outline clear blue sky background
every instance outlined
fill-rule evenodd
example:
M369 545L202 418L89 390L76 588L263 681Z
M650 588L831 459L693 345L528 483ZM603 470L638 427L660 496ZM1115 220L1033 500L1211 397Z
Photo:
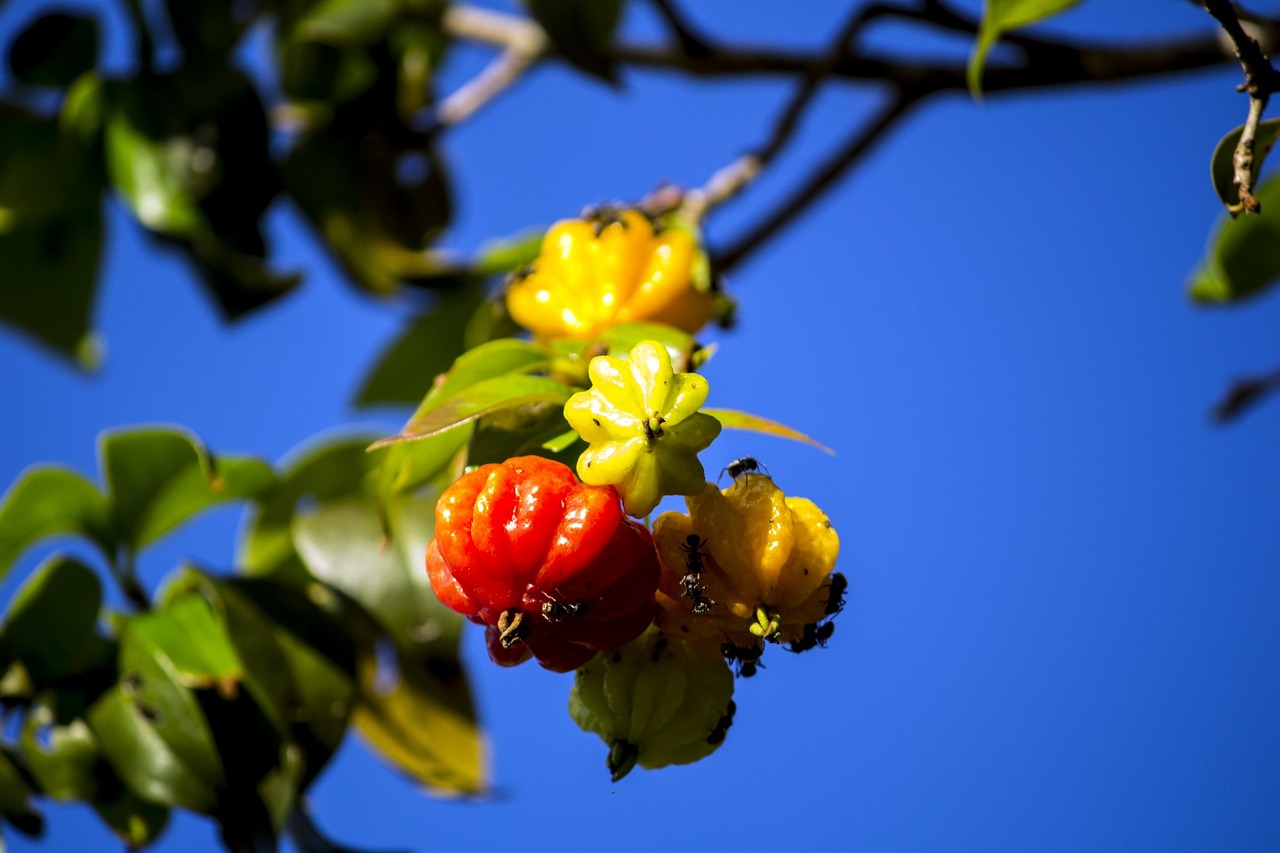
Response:
M353 735L312 793L321 827L352 845L425 851L491 845L567 850L1277 850L1280 840L1280 401L1273 400L1228 429L1212 426L1207 412L1232 376L1280 364L1280 300L1273 294L1239 310L1195 310L1184 291L1219 209L1207 176L1212 146L1245 115L1235 69L1150 83L935 103L915 115L804 218L730 278L743 318L707 369L714 403L783 419L839 450L834 460L802 446L729 432L708 452L709 469L747 452L765 461L784 490L816 499L839 529L849 600L829 649L798 657L771 652L759 678L738 682L738 716L724 749L703 763L608 781L602 743L576 729L564 711L570 680L530 666L505 671L488 665L476 630L464 642L489 738L497 797L479 804L433 800L381 765ZM114 207L98 316L109 350L100 375L83 377L7 333L0 335L0 488L39 460L95 470L94 439L101 429L146 421L185 424L216 449L279 458L318 432L359 423L390 432L404 413L355 414L348 400L405 314L355 295L288 207L269 221L284 263L308 274L301 293L231 329L222 327L182 264L151 247ZM628 73L619 93L548 66L447 139L460 204L447 244L464 250L607 199L635 199L663 179L694 185L764 136L791 88L771 79L695 84L671 73ZM758 186L709 222L711 240L727 240L779 198L873 103L867 95L833 84L806 120L796 145ZM727 40L819 45L846 3L685 2L705 29ZM1122 37L1211 31L1212 21L1191 2L1093 0L1050 29ZM238 511L221 510L147 556L141 571L153 586L185 555L231 569ZM94 850L113 846L88 809L51 806L45 840L10 839L14 850ZM156 847L165 852L218 849L212 824L186 815ZM463 49L446 69L446 90L473 75L489 54ZM641 37L658 32L644 2L634 0L626 31ZM40 4L17 0L0 10L6 37ZM5 601L49 549L30 553L0 590ZM912 42L921 53L964 57L960 41Z

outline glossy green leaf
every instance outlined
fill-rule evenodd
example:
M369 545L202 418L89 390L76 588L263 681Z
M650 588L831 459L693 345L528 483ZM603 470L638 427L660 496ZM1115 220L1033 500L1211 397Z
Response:
M266 492L274 484L274 475L266 462L253 458L212 456L200 442L188 433L172 428L158 427L107 433L100 442L100 452L115 533L118 539L134 550L144 547L203 511L221 503L250 499Z
M239 549L238 563L246 573L257 576L306 577L306 571L297 557L292 538L292 522L299 503L305 500L320 503L353 497L373 497L377 492L377 472L382 459L377 455L365 452L371 437L361 435L331 439L305 448L286 464L275 486L253 506Z
M402 441L416 440L436 435L489 414L508 409L545 403L564 403L572 393L563 384L546 377L518 375L509 375L483 380L448 398L438 406L411 418L399 434L373 443L374 448Z
M43 832L43 818L31 807L30 798L35 794L6 750L0 750L0 814L12 825L26 835L37 836Z
M529 11L543 28L559 55L583 71L610 82L616 82L616 64L609 50L613 34L621 17L622 0L528 0Z
M61 725L48 698L42 698L30 708L24 721L20 743L21 755L41 791L52 799L62 801L92 800L98 792L97 776L100 758L97 740L83 719L76 717Z
M1261 214L1223 220L1211 240L1205 261L1193 276L1190 285L1190 296L1194 301L1207 304L1228 303L1252 297L1274 286L1280 279L1280 178L1273 177L1254 193L1261 204Z
M433 530L433 501L413 500L399 502L394 509L393 523L397 536L388 542L375 505L372 501L352 501L325 505L295 519L295 533L298 549L312 575L360 603L390 636L408 638L422 644L439 642L446 651L458 637L462 618L439 603L432 591L424 568L425 552Z
M93 704L86 718L112 768L136 796L159 804L177 806L206 814L214 810L224 780L222 763L208 723L193 692L182 683L182 676L170 659L142 632L134 632L132 621L124 624L121 638L120 681Z
M365 378L355 400L356 407L367 407L381 404L410 405L418 403L430 391L436 375L445 373L464 350L467 324L486 297L483 288L473 286L442 293L433 310L410 321L397 339L383 351L374 367Z
M1238 215L1244 207L1239 203L1238 189L1235 183L1234 154L1243 131L1243 125L1227 133L1216 146L1211 159L1211 175L1214 188L1223 204L1232 216ZM1260 121L1255 138L1253 168L1255 176L1260 173L1263 163L1280 135L1280 118Z
M967 79L970 92L976 97L980 96L982 74L989 51L1004 33L1034 24L1061 13L1078 4L1081 0L985 0L982 21L967 71Z
M24 472L0 502L0 577L4 574L27 548L44 538L66 534L82 536L97 545L108 558L114 553L107 503L95 485L78 473L66 469L50 467L35 467Z
M161 610L134 618L128 628L136 641L145 642L166 658L177 681L185 687L196 689L218 688L221 693L231 695L238 689L238 683L243 677L243 668L226 627L215 615L209 602L195 590L181 590L167 598Z
M726 428L751 431L781 438L785 438L806 443L833 456L834 451L804 434L782 424L762 417L738 411L725 409L703 408L702 412L715 418Z
M97 633L97 624L102 595L100 582L94 572L73 558L55 555L39 567L16 594L7 614L3 635L4 644L26 668L33 683L40 686L86 672L108 663L113 651L113 645Z
M58 12L51 12L41 16L17 36L9 50L9 66L15 79L26 84L66 87L80 75L92 70L97 60L97 26L95 20L89 17Z

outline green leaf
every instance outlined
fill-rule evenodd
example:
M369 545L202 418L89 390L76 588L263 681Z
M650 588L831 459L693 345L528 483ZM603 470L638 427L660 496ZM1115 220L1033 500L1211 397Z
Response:
M274 487L253 506L239 549L238 563L246 573L256 576L305 577L306 573L295 552L292 535L292 521L299 503L305 499L319 503L359 496L372 498L376 493L376 474L381 460L378 455L366 453L366 448L372 439L364 435L331 439L303 449L284 469Z
M782 424L762 417L738 411L725 409L703 408L702 412L715 418L726 428L751 431L782 438L790 439L806 443L831 455L835 455L834 451L804 434Z
M83 719L76 717L61 725L48 696L43 696L29 709L23 727L20 743L21 755L41 791L52 799L60 801L93 800L98 792L97 777L100 758L97 740Z
M439 405L422 414L414 416L397 435L375 442L370 448L376 448L402 441L410 441L434 436L487 415L509 409L546 403L564 404L572 393L562 384L548 377L509 375L483 380L450 397Z
M134 794L152 802L209 814L215 809L224 777L218 750L206 719L193 692L183 684L181 674L165 653L147 637L148 630L134 631L136 620L125 621L121 635L120 681L93 704L86 716L106 759ZM140 619L156 619L164 616L147 616Z
M1193 301L1206 304L1234 302L1253 297L1275 285L1280 279L1280 177L1273 177L1254 193L1261 204L1261 213L1222 221L1211 240L1205 262L1193 275L1190 285L1190 295Z
M548 366L551 361L551 353L540 345L513 338L504 338L483 344L458 356L444 377L423 402L416 414L420 415L482 381L505 376L530 373Z
M6 750L0 750L0 814L18 830L29 836L37 836L43 832L43 818L30 806L29 799L35 793L11 758Z
M243 675L243 669L226 627L217 619L209 602L196 591L179 589L167 597L162 610L135 618L130 624L130 630L134 637L149 644L167 659L178 682L189 689L205 689L216 687L225 695L234 694Z
M533 263L539 256L546 229L533 229L506 239L485 244L478 251L473 270L481 276L493 276L511 273Z
M1235 182L1234 153L1243 131L1243 125L1227 133L1218 143L1211 158L1211 175L1215 191L1228 211L1234 217L1244 209L1239 201L1238 188ZM1255 175L1260 173L1264 161L1280 135L1280 118L1260 121L1255 138L1253 169Z
M111 532L107 503L95 485L78 473L67 469L48 467L36 467L25 471L0 503L0 578L4 575L21 554L34 543L47 537L65 534L81 535L97 545L108 559L114 555L114 542Z
M980 97L982 74L989 51L1004 33L1034 24L1061 13L1078 4L1081 0L985 0L983 17L967 71L968 86L972 95L976 98Z
M105 123L105 149L107 169L111 182L143 225L155 232L174 236L189 237L202 225L202 218L195 198L204 192L211 177L200 167L204 160L197 158L193 142L185 136L155 138L142 131L136 116L126 109L117 109L110 112Z
M366 46L384 35L395 17L399 4L393 0L319 0L294 24L292 36L297 39L340 46Z
M416 404L428 393L436 376L447 371L454 361L465 349L465 336L469 320L487 297L483 288L473 286L443 293L432 311L410 321L397 339L383 351L374 367L365 378L355 400L356 407L367 407L382 404Z
M42 686L83 673L109 662L113 649L112 644L97 633L97 623L101 601L101 585L94 572L73 558L55 555L39 567L17 593L10 607L3 635L5 644L15 657L23 663L35 685Z
M193 436L179 429L158 427L107 433L100 442L100 454L109 497L113 528L118 539L135 551L153 542L206 509L222 503L250 499L266 492L275 482L270 466L258 459L246 457L215 457Z
M479 421L467 451L467 465L472 466L501 461L518 456L537 455L555 459L573 467L586 444L578 440L578 434L572 430L565 432L568 426L563 414L563 405L548 403L542 405L503 411Z
M449 465L466 446L472 435L470 427L462 427L416 441L396 443L384 449L379 481L378 500L388 532L393 528L384 510L399 496L411 494L441 476L445 476Z
M152 844L167 827L170 811L167 807L146 801L136 795L115 778L113 773L113 785L109 791L104 791L101 786L92 804L95 810L111 831L131 850L137 850Z
M557 53L579 69L608 82L616 83L616 63L609 50L612 37L621 17L622 0L528 0L529 11L546 32Z
M15 79L26 84L64 87L69 85L79 76L93 69L97 60L97 26L94 19L84 16L54 12L43 15L26 28L14 41L9 51L9 65Z

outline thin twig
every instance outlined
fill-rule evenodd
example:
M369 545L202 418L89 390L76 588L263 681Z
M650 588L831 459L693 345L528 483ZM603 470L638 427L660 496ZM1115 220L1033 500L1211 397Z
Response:
M1237 187L1240 208L1247 212L1260 213L1260 202L1251 194L1256 182L1255 149L1257 130L1271 94L1280 88L1280 76L1264 54L1258 42L1247 34L1239 20L1236 10L1229 0L1203 0L1203 5L1207 12L1217 20L1232 42L1235 54L1242 67L1245 79L1239 90L1249 93L1249 105L1247 118L1233 156L1234 180Z
M922 99L926 93L904 92L894 97L864 125L855 132L839 150L812 172L806 180L781 204L726 249L712 254L713 269L725 273L738 264L802 213L836 181L849 167L856 162Z
M1280 368L1266 374L1237 380L1214 408L1213 415L1217 423L1224 424L1231 422L1256 405L1268 396L1280 392Z
M675 7L671 0L652 0L653 4L664 19L672 33L676 38L685 55L694 57L705 56L711 52L711 42L695 30Z
M464 121L514 83L548 51L549 42L543 29L530 19L462 5L451 5L444 13L443 28L456 37L480 40L503 45L503 51L477 75L442 101L436 110L435 119L439 126L450 126Z

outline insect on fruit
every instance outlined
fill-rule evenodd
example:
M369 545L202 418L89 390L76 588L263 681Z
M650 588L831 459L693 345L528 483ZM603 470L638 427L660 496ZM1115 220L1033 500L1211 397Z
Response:
M805 652L819 646L824 647L834 632L835 625L831 622L806 624L801 639L788 645L788 650L795 653Z
M769 476L767 469L759 461L752 457L744 456L732 461L722 470L721 475L728 473L732 479L736 480L741 476L747 473L759 473L763 471L765 476Z
M683 590L683 596L692 600L691 611L695 614L703 614L709 612L714 601L704 596L700 576L705 567L702 561L708 555L700 550L708 541L694 534L689 534L680 546L681 550L686 553L686 574L680 579Z
M763 646L758 644L753 646L739 646L731 642L726 642L721 645L720 650L723 656L734 665L735 670L738 675L745 678L754 676L761 665L758 662L764 651Z
M845 602L844 598L848 583L846 578L842 573L836 572L831 575L828 591L828 597L825 604L824 616L832 616L842 611Z
M725 715L721 716L705 741L709 744L715 745L723 742L732 723L736 710L736 704L731 700L729 701Z

